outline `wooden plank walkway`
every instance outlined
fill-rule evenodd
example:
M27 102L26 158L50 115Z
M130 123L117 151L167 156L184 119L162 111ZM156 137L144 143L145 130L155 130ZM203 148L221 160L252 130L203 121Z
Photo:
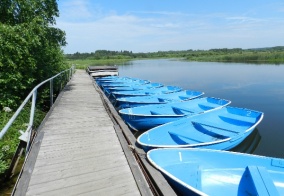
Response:
M111 120L103 105L99 94L95 89L88 75L83 70L77 70L71 81L56 102L56 107L54 107L45 120L35 141L18 184L13 195L141 195L126 158L123 150L116 134Z

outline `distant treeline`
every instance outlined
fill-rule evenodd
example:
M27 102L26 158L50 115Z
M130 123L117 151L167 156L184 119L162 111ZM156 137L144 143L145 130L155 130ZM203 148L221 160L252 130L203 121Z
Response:
M118 51L98 50L92 53L82 53L66 54L66 58L71 60L82 59L92 59L96 60L107 59L130 59L153 58L183 58L187 60L193 61L226 62L256 62L279 63L284 63L284 46L279 46L275 47L250 49L233 48L233 49L224 48L220 49L200 50L193 50L171 51L163 51L144 53L134 53L131 51Z

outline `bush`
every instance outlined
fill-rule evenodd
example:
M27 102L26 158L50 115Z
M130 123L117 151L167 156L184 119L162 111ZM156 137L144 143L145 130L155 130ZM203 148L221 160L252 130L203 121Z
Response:
M6 106L15 108L20 104L20 100L24 99L35 85L57 73L67 67L61 47L66 44L65 37L65 32L50 26L55 24L55 16L58 16L58 12L56 0L46 0L40 1L34 0L26 1L4 0L0 2L0 12L1 16L0 21L0 92L0 109Z

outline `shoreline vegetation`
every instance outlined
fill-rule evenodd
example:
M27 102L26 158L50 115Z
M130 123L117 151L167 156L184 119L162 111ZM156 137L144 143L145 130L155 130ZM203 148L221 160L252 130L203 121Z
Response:
M189 61L214 62L228 62L251 63L255 63L259 64L263 63L272 64L280 64L284 63L284 46L277 46L275 47L248 49L235 48L231 49L225 48L220 49L200 50L194 50L172 51L163 51L144 53L134 53L131 51L118 51L98 50L93 53L83 53L65 54L66 61L71 64L75 64L77 69L84 69L90 65L101 65L105 64L107 65L122 64L132 60L145 59L172 58L177 58Z

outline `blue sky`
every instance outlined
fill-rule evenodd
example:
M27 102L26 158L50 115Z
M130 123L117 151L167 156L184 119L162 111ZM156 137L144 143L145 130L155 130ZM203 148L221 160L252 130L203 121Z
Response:
M153 52L158 51L198 49L227 48L252 48L278 46L284 46L284 0L58 0L60 15L57 19L57 26L66 32L66 36L68 45L62 49L65 53L86 52L94 52L97 50L116 50L114 51L126 50L136 52Z

